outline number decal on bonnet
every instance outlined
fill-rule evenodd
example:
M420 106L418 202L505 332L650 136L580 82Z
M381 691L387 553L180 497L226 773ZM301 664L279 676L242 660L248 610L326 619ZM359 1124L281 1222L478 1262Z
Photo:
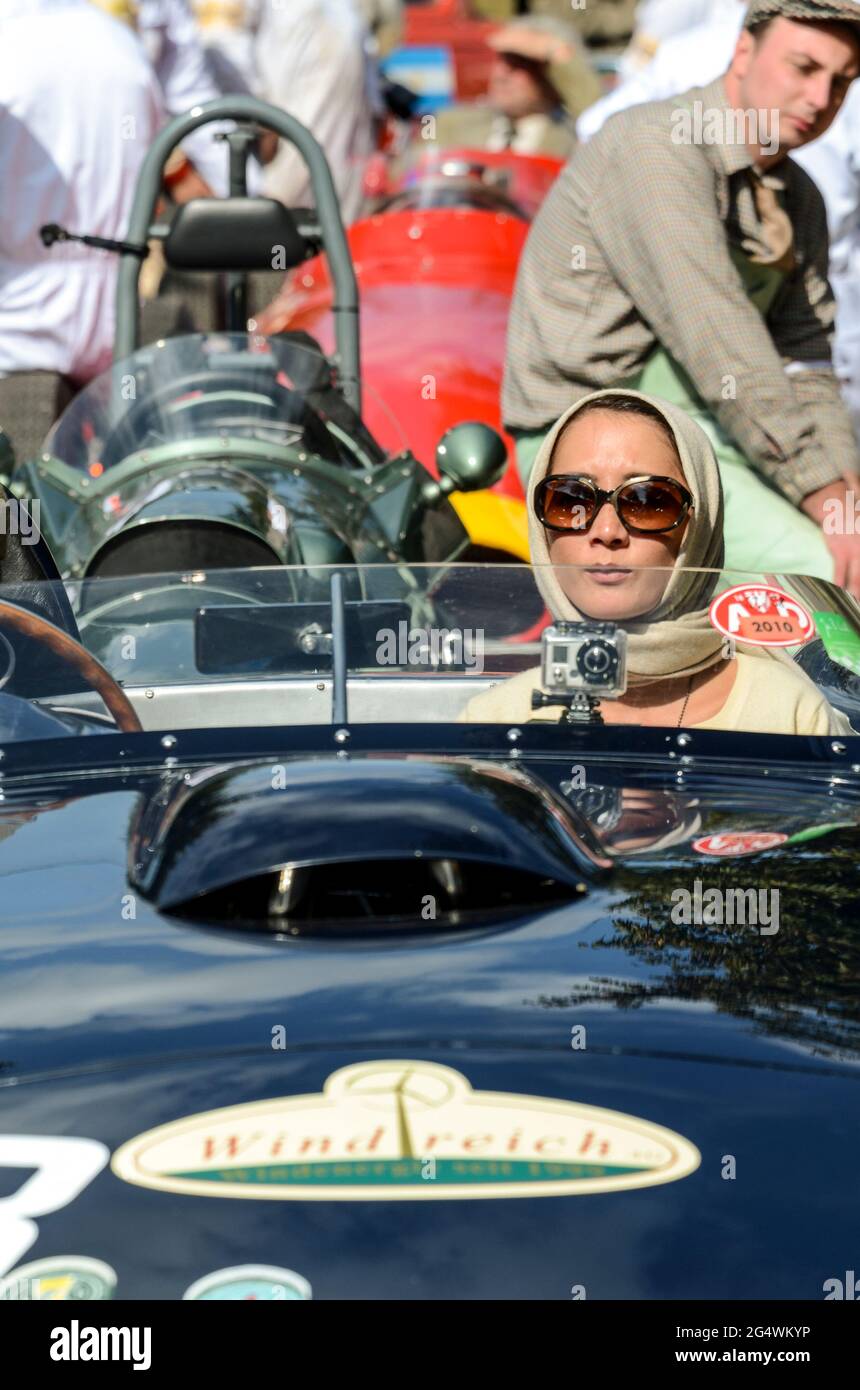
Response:
M38 1170L26 1178L14 1192L0 1199L0 1276L6 1273L34 1243L39 1234L35 1218L57 1211L71 1203L106 1165L110 1151L100 1142L86 1138L15 1135L0 1135L0 1166Z

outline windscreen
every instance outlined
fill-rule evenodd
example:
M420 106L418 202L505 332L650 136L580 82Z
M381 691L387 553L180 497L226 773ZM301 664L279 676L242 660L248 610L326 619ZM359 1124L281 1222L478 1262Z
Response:
M408 147L399 162L399 174L387 210L420 210L455 207L509 214L531 220L561 169L563 161L545 156L516 154L509 150L494 152L472 147L418 148L419 142Z
M100 375L77 395L46 438L42 452L94 480L140 453L206 441L247 440L311 453L331 462L366 469L386 456L332 383L330 365L309 339L283 335L271 338L252 334L216 333L170 338L145 347ZM388 411L386 438L402 438Z
M860 726L860 617L857 605L832 584L796 577L691 571L697 606L671 600L671 570L652 569L595 575L583 569L489 565L289 567L82 580L66 586L82 644L137 703L148 727L224 726L331 721L334 681L344 677L352 719L390 724L465 721L510 726L539 721L626 723L664 727L846 736ZM13 602L34 605L38 586L18 586ZM16 632L1 627L14 650Z

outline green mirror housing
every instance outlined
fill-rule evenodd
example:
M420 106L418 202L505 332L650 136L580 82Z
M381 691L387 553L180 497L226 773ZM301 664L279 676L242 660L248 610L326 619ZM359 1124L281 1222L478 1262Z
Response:
M436 448L436 461L440 477L439 486L443 494L455 491L470 492L492 487L503 476L507 463L507 450L501 435L487 424L475 421L459 423L446 431Z

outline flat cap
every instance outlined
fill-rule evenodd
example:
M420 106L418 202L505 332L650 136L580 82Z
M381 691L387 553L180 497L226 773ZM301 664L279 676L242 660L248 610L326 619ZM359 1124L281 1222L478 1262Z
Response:
M800 21L829 23L840 22L852 26L860 40L860 4L855 0L753 0L745 19L746 29L772 18L781 17Z

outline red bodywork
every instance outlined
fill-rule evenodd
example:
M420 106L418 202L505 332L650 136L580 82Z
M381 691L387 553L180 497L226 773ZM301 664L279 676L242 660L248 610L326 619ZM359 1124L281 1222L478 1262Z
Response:
M380 212L356 223L346 231L359 285L362 380L367 388L362 410L370 430L390 449L408 448L435 474L435 446L448 427L465 420L480 420L501 431L500 400L508 315L519 258L528 232L528 220L509 211L478 210L467 205ZM262 332L303 328L317 338L327 354L335 349L331 315L332 290L324 258L318 257L289 274L283 293L258 321ZM522 208L534 211L561 166L559 160L471 151L444 151L444 159L477 158L485 165L507 165L513 173L507 191ZM521 500L522 491L513 458L513 442L504 434L509 453L508 471L493 491ZM391 412L400 428L398 434L381 403Z

